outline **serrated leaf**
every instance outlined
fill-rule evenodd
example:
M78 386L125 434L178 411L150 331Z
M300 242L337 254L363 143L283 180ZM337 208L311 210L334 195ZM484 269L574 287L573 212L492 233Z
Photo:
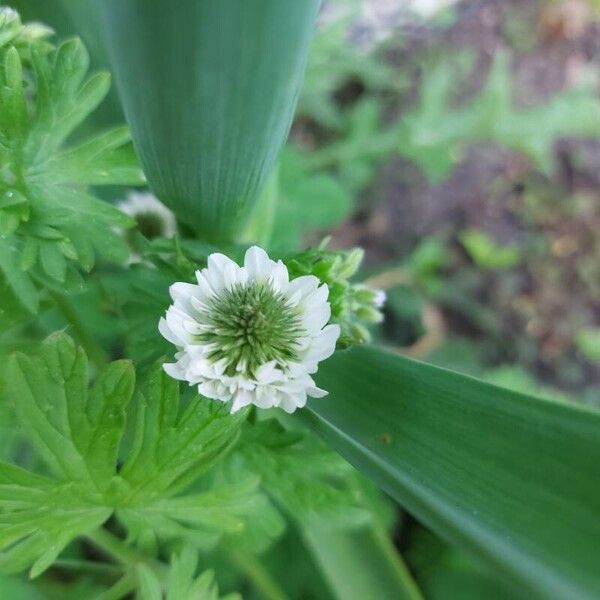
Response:
M28 275L20 267L17 252L4 240L0 238L0 270L3 274L8 284L12 289L17 299L32 313L36 313L39 306L39 293Z
M134 444L129 457L122 469L121 476L131 485L133 497L152 498L166 493L173 494L182 489L189 483L191 477L196 477L213 465L215 460L219 457L235 442L240 428L246 417L244 410L240 415L229 415L227 407L220 403L212 402L198 396L192 399L184 411L180 411L178 383L167 375L159 365L155 365L137 399L137 418Z
M256 514L262 498L258 492L258 478L247 478L243 480L229 485L218 485L211 489L201 493L195 493L172 498L138 500L139 505L117 510L117 518L126 525L131 541L155 544L148 536L164 540L179 540L205 550L211 549L222 536L240 533L245 529L248 518Z
M66 259L55 242L43 242L39 245L40 261L41 265L44 271L50 278L60 282L64 282L66 276L67 264Z
M303 434L287 432L276 421L270 420L246 428L244 437L236 451L236 458L244 463L249 471L260 475L262 488L292 517L304 525L339 528L357 527L369 522L370 516L361 501L361 497L352 481L353 473L350 465L331 452L315 438Z
M87 360L82 350L77 348L69 337L63 334L56 334L47 339L42 346L40 359L18 354L12 357L7 370L7 395L12 400L16 414L38 448L41 456L56 475L65 479L93 483L98 490L105 491L116 473L116 457L125 422L125 408L133 394L134 376L132 365L126 361L113 362L99 377L91 393L87 391Z
M79 183L90 185L126 185L143 184L145 180L143 173L137 164L130 143L130 133L126 127L118 127L97 135L78 146L53 157L50 164L56 183L64 182Z
M186 545L180 554L174 554L171 559L171 563L167 578L166 600L219 600L221 597L214 579L214 572L206 571L196 577L198 562L197 554L191 546ZM145 565L140 565L137 570L139 586L138 600L162 600L163 596L161 583L155 573ZM237 594L229 594L221 600L241 600L241 596Z
M126 409L133 394L134 370L128 361L113 361L97 378L90 391L86 356L65 333L51 335L31 357L18 352L11 356L3 375L0 400L11 402L17 419L54 477L44 477L0 462L0 571L10 572L31 566L33 576L46 569L73 538L99 527L116 509L132 540L152 545L157 539L190 541L198 546L211 547L221 536L243 530L248 516L262 507L257 478L247 475L233 483L222 482L208 489L201 485L186 495L178 495L219 459L235 441L245 415L230 416L225 405L194 396L180 412L178 383L166 376L159 364L148 377L138 400L138 416L133 446L123 453L124 468L118 469L119 448L125 425Z
M124 262L130 250L118 229L135 226L134 221L87 191L86 186L119 184L136 185L145 182L125 128L114 128L72 148L63 146L76 127L97 107L108 91L111 79L106 72L88 76L89 59L86 49L78 39L68 40L55 47L42 39L48 32L34 27L23 27L16 13L2 33L15 29L7 39L15 45L0 46L0 164L0 234L20 257L21 268L31 274L19 274L6 266L8 259L4 255L1 268L17 294L31 310L37 310L38 302L33 299L32 284L51 286L65 282L71 272L68 263L79 261L83 269L90 271L97 255L114 262ZM60 240L61 245L38 242Z

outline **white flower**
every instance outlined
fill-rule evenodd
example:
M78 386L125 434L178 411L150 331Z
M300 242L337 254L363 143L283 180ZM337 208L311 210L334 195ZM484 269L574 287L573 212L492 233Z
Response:
M380 309L384 306L387 300L387 295L385 291L381 289L376 289L378 290L374 290L374 297L373 304L375 308Z
M121 211L135 219L138 223L141 232L150 239L158 237L164 237L171 238L176 232L177 228L174 214L152 194L148 192L144 192L130 191L126 199L120 202L117 206Z
M169 288L173 303L159 323L160 333L177 347L176 362L165 364L164 369L171 376L197 386L201 395L225 402L232 400L232 414L250 403L262 408L280 407L290 414L306 404L307 397L322 397L328 393L317 387L311 376L317 371L319 362L331 356L341 331L339 325L327 325L332 311L328 302L328 287L320 284L318 277L309 275L290 280L286 266L270 259L265 251L255 246L247 250L243 267L218 252L208 256L208 268L196 272L197 284L176 283Z

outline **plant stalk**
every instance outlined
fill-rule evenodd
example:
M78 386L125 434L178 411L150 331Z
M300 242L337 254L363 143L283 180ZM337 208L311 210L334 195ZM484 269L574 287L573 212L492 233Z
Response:
M96 596L95 600L120 600L128 595L136 589L136 579L133 573L127 573L115 583L112 587Z
M132 550L122 541L104 528L100 528L92 532L87 533L86 536L92 543L113 559L129 568L133 568L138 564L143 562L148 564L149 560L145 557Z
M227 558L248 577L264 600L289 600L288 597L264 567L250 554L241 552L232 545L226 545L223 549Z

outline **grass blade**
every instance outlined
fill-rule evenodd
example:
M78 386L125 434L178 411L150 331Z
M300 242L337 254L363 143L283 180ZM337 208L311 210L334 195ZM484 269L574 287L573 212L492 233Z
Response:
M214 240L230 238L239 232L273 165L290 127L320 0L180 0L168 8L162 0L98 0L97 4L103 14L108 49L128 121L147 176L156 194L201 236Z
M474 552L515 583L546 597L597 598L600 593L600 574L597 561L600 536L600 414L576 406L541 400L495 387L483 382L369 347L364 347L336 355L320 368L318 385L330 391L330 397L312 404L305 414L308 421L332 446L441 536Z

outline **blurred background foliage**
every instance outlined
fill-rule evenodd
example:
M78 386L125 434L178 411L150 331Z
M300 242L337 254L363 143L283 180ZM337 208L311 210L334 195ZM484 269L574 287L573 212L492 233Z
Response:
M388 0L329 0L323 7L293 128L276 173L257 210L274 202L272 235L264 242L276 254L319 242L327 234L334 249L361 246L366 249L365 279L387 292L386 320L374 333L379 342L409 356L474 375L512 389L600 407L600 101L597 70L600 65L600 4L595 0L415 0L401 3ZM427 598L516 598L479 561L451 548L405 514L400 516L394 540ZM280 582L293 598L327 598L324 581L309 556L299 550L298 531L290 530L266 555L265 564L287 578ZM13 3L25 18L49 22L61 37L75 32L84 37L96 66L106 63L83 2L67 0L21 0ZM102 339L120 334L106 320L128 326L121 279L115 274L89 286L78 306ZM14 328L18 307L0 307L0 347L13 347L22 329ZM123 121L114 87L95 119L98 127ZM20 583L1 579L0 597L33 598ZM150 297L167 284L158 274L135 283ZM60 325L59 317L47 309L37 327L53 329ZM104 312L97 314L85 294L100 295ZM223 590L241 588L216 569ZM115 200L123 196L123 190L109 190L104 198ZM57 597L66 598L65 589L53 580ZM69 588L75 599L92 592ZM9 434L0 436L2 446L12 442ZM146 316L135 309L138 327ZM143 339L140 347L128 351L143 356Z

